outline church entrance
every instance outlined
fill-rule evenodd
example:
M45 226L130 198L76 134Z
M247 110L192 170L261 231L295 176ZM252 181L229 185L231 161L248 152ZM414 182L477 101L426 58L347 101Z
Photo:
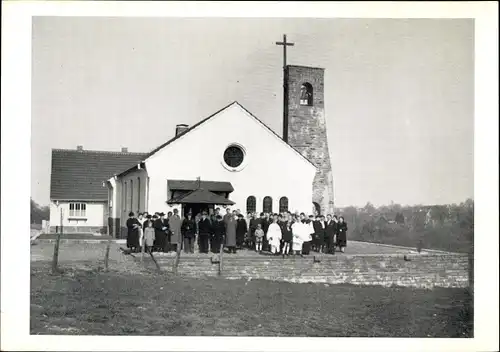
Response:
M214 204L192 203L187 203L183 205L183 209L182 213L185 218L189 212L191 212L193 217L194 217L198 214L200 214L204 211L206 211L209 215L214 208Z

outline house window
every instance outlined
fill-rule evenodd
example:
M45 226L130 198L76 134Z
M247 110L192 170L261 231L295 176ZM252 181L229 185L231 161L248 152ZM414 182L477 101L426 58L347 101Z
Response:
M256 213L256 198L253 196L249 196L247 199L246 205L246 209L247 213L250 212L254 213L255 211Z
M300 105L311 106L313 105L313 88L311 84L307 83L303 83L301 86L300 91Z
M84 203L70 203L69 206L69 217L86 217L86 204Z
M288 212L288 198L286 197L281 197L279 203L279 209L280 213L287 212Z
M263 200L263 212L268 213L272 213L272 198L268 196L266 196Z

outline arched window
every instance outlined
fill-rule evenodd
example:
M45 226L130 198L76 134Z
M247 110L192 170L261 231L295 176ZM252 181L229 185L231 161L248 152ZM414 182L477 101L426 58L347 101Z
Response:
M312 85L306 82L301 85L300 92L300 105L308 106L312 106L313 104L313 89Z
M256 213L256 199L254 196L250 196L247 198L246 205L246 209L247 213L250 212L254 213L255 211Z
M286 197L281 197L279 203L279 213L288 212L288 198Z
M272 198L268 196L266 196L263 200L263 212L268 213L272 213L273 209L272 208Z

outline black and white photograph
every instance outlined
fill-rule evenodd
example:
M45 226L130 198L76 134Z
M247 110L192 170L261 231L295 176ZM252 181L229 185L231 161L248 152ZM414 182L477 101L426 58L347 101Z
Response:
M498 184L488 183L498 177L498 115L477 116L479 91L498 102L498 82L489 90L478 86L478 44L479 21L472 16L390 16L391 4L386 16L342 16L331 13L308 15L306 2L274 4L273 13L231 14L231 9L251 8L228 3L228 14L202 12L212 4L207 2L194 14L195 1L170 12L166 1L155 14L152 3L103 2L87 13L69 10L72 2L58 2L62 13L38 11L29 16L28 58L17 56L24 64L17 85L29 79L28 86L2 93L2 106L21 89L27 97L19 120L7 112L2 119L2 309L2 335L9 335L10 351L30 348L9 334L15 331L37 339L51 338L50 349L189 350L182 342L162 344L155 338L207 338L195 350L283 350L384 349L380 339L354 346L357 337L410 338L398 347L413 350L489 350L498 340L498 214ZM8 282L17 278L27 285L18 296L26 320L3 330L14 311L4 304ZM13 146L4 137L12 140L23 134L24 168ZM491 162L487 178L479 173L478 149ZM477 13L499 7L491 2L478 2ZM26 203L30 196L30 233L28 246ZM213 337L237 337L229 347ZM62 343L68 337L85 339L77 345ZM287 4L291 7L285 16L276 11ZM148 16L131 10L130 5L148 11ZM481 312L497 320L478 321ZM490 288L488 299L475 293ZM103 346L110 337L121 345ZM111 12L123 5L127 15ZM258 338L275 338L272 346ZM314 338L327 338L316 348ZM7 300L16 298L12 285Z

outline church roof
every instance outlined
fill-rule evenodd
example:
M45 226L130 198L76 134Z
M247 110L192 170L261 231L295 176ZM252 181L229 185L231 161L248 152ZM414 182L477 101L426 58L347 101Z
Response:
M145 158L140 161L144 161L175 141L196 128L208 121L212 118L233 105L237 105L247 113L264 127L271 132L280 140L291 148L296 153L315 167L317 167L310 160L303 155L296 149L288 143L283 140L278 134L259 119L248 110L236 101L232 102L221 109L207 117L195 124L190 127L182 133L172 138L156 148L151 151L152 152L147 153ZM118 176L126 173L134 169L137 165L131 165L131 167L127 169L123 169L123 171L117 174Z
M188 193L172 199L167 202L173 204L198 203L207 204L234 205L235 203L228 199L224 197L211 192L205 189L201 188L192 191Z
M118 152L81 150L53 149L52 154L50 197L51 200L71 200L104 201L108 200L108 191L106 187L103 187L103 182L110 178L117 172L138 163L146 157L148 153L140 153Z

